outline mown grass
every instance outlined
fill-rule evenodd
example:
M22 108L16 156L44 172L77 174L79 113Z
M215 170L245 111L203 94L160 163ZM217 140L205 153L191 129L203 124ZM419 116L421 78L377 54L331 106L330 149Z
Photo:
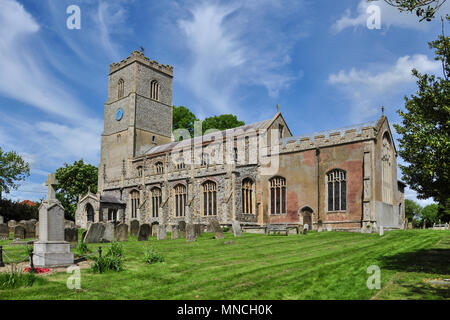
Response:
M449 278L450 232L429 230L388 231L382 238L377 235L340 232L311 232L306 235L272 236L245 234L239 238L234 238L232 233L225 233L225 239L215 240L212 234L203 234L196 242L188 243L183 239L158 241L154 238L146 242L138 242L132 236L129 242L123 243L125 262L123 271L97 274L87 269L81 271L81 290L68 290L65 284L70 274L62 273L48 276L46 283L36 283L32 286L0 291L0 299L369 299L373 297L380 299L448 299L448 289L435 288L425 283L423 279L436 278ZM381 269L381 290L369 290L366 285L367 267L377 264ZM162 254L165 262L149 264L145 263L145 252L150 247ZM88 244L89 249L95 253L100 245L105 252L110 244ZM8 251L20 249L7 246L5 241L1 242Z

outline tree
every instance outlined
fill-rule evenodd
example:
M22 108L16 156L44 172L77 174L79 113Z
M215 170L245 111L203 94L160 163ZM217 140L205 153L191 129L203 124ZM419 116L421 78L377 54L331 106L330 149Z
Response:
M438 212L438 205L436 204L432 204L425 206L421 211L422 221L425 221L427 227L431 227L434 223L439 223Z
M420 219L420 215L422 208L419 204L412 200L407 199L406 198L404 203L405 205L405 217L407 218L408 222L412 222L415 220L416 220Z
M436 13L447 0L383 0L388 4L399 9L402 13L404 11L413 13L414 11L420 20L418 21L424 21L422 20L430 21L434 18ZM379 1L377 0L367 0L370 1Z
M436 60L440 60L443 68L443 77L419 73L415 68L412 72L417 79L418 91L409 98L405 96L405 106L406 112L398 110L399 115L403 118L401 124L393 124L396 130L401 136L399 140L399 154L409 165L400 165L405 182L418 193L418 198L424 199L432 197L439 205L439 217L444 221L450 221L450 193L449 182L450 136L450 84L448 78L450 74L450 38L443 34L435 41L429 43L430 48L435 48ZM450 21L450 17L448 15L446 20Z
M239 121L235 115L229 114L222 114L224 115L210 117L206 118L205 119L202 123L202 130L203 134L208 130L212 129L216 129L220 131L245 125L244 121Z
M9 193L11 189L17 190L18 186L17 182L25 180L30 174L30 168L28 163L22 159L23 158L14 151L7 152L3 152L0 146L0 201L2 198L2 192Z
M195 121L199 121L195 115L194 113L193 113L187 108L183 106L174 106L173 109L173 130L180 129L187 129L191 135L192 137L194 133L194 125Z
M65 209L67 219L74 219L75 215L76 207L78 200L78 196L86 194L90 189L92 193L97 193L98 172L98 168L89 164L85 164L82 159L74 162L73 165L64 164L64 166L56 170L56 177L59 183L57 189L56 197L61 203Z

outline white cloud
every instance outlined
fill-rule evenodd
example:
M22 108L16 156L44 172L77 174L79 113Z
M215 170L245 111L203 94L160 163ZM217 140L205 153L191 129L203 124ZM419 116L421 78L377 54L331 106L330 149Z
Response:
M328 78L328 83L335 86L343 92L345 98L349 100L352 108L352 115L355 121L363 121L376 115L380 106L388 104L393 99L402 97L414 84L416 80L412 75L411 70L415 68L422 73L427 73L438 74L441 70L441 64L437 61L431 60L427 56L420 54L401 57L392 65L371 65L364 69L359 70L353 67L349 71L341 70L335 74L330 74Z
M298 78L299 70L294 74L282 68L290 64L289 51L295 41L295 37L288 39L279 26L269 20L263 19L270 12L275 12L279 15L284 16L297 11L299 5L285 0L288 8L268 2L260 3L258 7L254 1L243 4L233 2L227 5L205 2L196 5L190 12L189 17L178 19L177 24L182 33L182 41L188 50L188 63L189 67L178 69L178 79L191 90L203 106L203 110L198 110L199 114L207 108L214 111L225 112L234 110L238 108L240 101L237 91L246 86L264 86L271 97L278 96L279 91L288 87L292 82ZM265 21L265 27L260 24Z
M363 0L359 2L356 11L356 15L352 15L352 9L347 9L341 18L332 25L331 30L334 33L338 33L347 28L351 27L355 28L360 27L367 28L367 20L370 15L367 11L367 8L372 5L376 5L380 8L381 28L384 29L388 29L392 26L420 30L425 30L429 28L429 24L425 21L420 22L415 13L401 12L396 8L389 5L385 2L381 0L379 1L371 1ZM441 12L448 12L450 9L450 5L447 1L440 9Z

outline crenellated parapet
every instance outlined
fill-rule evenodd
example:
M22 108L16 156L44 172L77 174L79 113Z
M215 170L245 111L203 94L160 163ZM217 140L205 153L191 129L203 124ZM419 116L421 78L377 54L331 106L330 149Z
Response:
M137 51L132 52L129 57L117 63L110 64L110 75L115 72L136 61L145 65L153 69L161 72L173 77L173 66L160 64L156 60L151 60L147 57L141 52L136 50Z

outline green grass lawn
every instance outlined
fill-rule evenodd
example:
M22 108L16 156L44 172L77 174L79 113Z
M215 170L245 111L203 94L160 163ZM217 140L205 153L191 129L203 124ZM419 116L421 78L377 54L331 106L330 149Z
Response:
M232 233L226 233L224 241L213 239L213 234L204 233L196 242L188 243L183 239L158 241L154 238L145 242L138 242L133 238L123 244L125 252L125 271L95 274L88 269L81 271L81 290L68 290L66 284L69 274L59 273L45 277L31 287L4 290L0 290L0 299L295 299L450 299L449 289L431 287L423 279L450 278L450 231L416 230L387 232L383 237L377 235L341 232L311 232L306 235L272 236L245 234L239 238L234 238ZM367 267L377 264L381 270L381 290L369 290L366 285ZM165 262L148 265L144 261L144 248L152 246L164 255ZM18 257L25 256L25 248L8 246L8 241L0 241L6 250ZM98 250L99 244L89 244L91 251ZM105 252L110 244L100 244Z

